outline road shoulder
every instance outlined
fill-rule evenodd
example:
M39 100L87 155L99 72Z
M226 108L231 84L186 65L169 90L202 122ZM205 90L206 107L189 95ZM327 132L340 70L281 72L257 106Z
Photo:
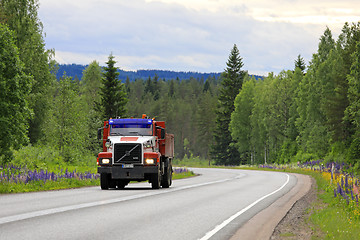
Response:
M274 230L278 225L281 221L287 214L297 201L304 197L311 189L313 183L312 179L308 176L304 175L291 173L293 175L298 179L297 183L294 188L290 190L290 191L268 207L253 217L236 232L230 240L241 239L278 239L272 237Z

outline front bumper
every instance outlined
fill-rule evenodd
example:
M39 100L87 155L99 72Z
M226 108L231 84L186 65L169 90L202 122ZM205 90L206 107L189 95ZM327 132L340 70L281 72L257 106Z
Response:
M134 165L134 167L132 168L124 168L121 166L102 166L98 167L98 173L105 173L110 174L112 179L118 179L139 180L147 180L150 175L158 173L158 166L152 166Z

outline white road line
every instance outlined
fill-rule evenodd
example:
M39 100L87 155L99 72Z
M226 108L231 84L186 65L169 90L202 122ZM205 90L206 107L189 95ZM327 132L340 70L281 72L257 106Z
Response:
M172 188L165 190L153 191L141 194L119 198L106 200L87 203L80 204L61 207L37 211L21 214L10 216L0 218L0 225L3 224L23 220L36 217L44 216L46 215L60 213L73 210L104 205L132 200L163 194L188 189L209 185L219 183L226 182L232 180L237 179L241 176L239 175L233 178L229 178L210 182L208 182L176 188Z
M219 225L217 225L214 229L210 231L203 237L199 240L207 240L209 239L219 231L227 225L232 221L248 210L255 205L266 198L276 193L282 189L288 184L290 177L287 173L287 179L286 181L281 187L274 191L264 196L257 200L238 212L233 215L227 219Z

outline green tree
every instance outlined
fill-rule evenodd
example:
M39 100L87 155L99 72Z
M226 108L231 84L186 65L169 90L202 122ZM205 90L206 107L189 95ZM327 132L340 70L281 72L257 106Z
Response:
M216 127L214 131L214 145L212 146L211 153L212 157L216 162L216 164L233 165L238 165L240 162L240 157L230 133L229 126L231 118L231 114L234 110L234 101L242 87L243 80L246 73L242 70L243 64L236 44L235 43L228 58L226 70L222 75L221 85L216 114Z
M353 64L351 68L351 72L348 77L348 82L349 86L348 97L350 103L345 112L345 119L351 123L355 128L351 143L347 157L348 162L352 164L359 163L360 157L360 115L360 41L357 45L356 52L352 55L353 59Z
M100 97L99 95L100 89L102 85L101 81L102 77L102 70L97 61L94 61L89 64L89 66L83 71L83 75L81 81L81 92L84 97L85 100L88 105L89 110L91 109L95 109L95 103L100 101Z
M295 61L295 69L298 68L304 73L304 72L306 68L305 62L303 58L302 58L300 54L299 54L296 60Z
M175 88L174 83L175 85L173 78L172 80L171 78L170 83L168 94L169 97L173 97L175 93Z
M328 151L330 146L330 137L327 122L327 118L325 110L328 105L328 100L331 95L333 95L334 88L333 81L329 81L331 77L329 66L326 62L332 54L335 49L335 42L332 37L332 33L327 27L320 39L318 51L313 57L310 63L306 74L299 86L296 102L298 109L299 116L296 123L299 133L297 139L298 145L303 153L308 153L315 157L324 157Z
M100 145L97 139L97 130L101 123L102 118L96 110L96 103L100 102L100 96L99 94L101 86L102 72L102 68L100 67L98 62L94 61L89 64L89 65L83 72L81 83L81 99L84 103L84 107L82 110L86 116L87 128L82 131L87 131L88 135L85 143L86 147L90 150L95 154L98 154Z
M251 143L251 138L252 130L251 119L252 113L254 106L254 96L255 80L251 79L250 81L245 82L242 89L236 98L234 103L235 109L231 116L230 129L232 138L236 141L236 145L240 154L242 158L247 160L247 164L248 163L254 164L254 149Z
M0 0L0 8L4 17L4 21L15 34L14 38L16 46L18 47L20 60L24 63L24 72L27 74L32 76L34 80L32 86L30 94L27 95L30 108L33 110L32 118L28 120L30 121L29 136L31 142L34 143L38 141L44 134L42 130L45 117L51 105L49 105L51 96L48 94L52 85L55 81L55 76L50 73L50 69L54 62L51 59L53 55L53 51L49 51L45 50L45 43L43 37L43 26L40 20L39 20L37 12L39 7L39 0Z
M22 145L26 144L28 140L27 134L28 128L28 121L31 114L26 97L29 93L31 88L32 78L28 75L24 73L24 66L19 57L18 49L16 46L13 38L14 36L13 32L9 30L7 26L0 23L0 129L0 156L11 157L11 148L17 149Z
M251 136L251 143L254 147L254 158L256 163L267 163L268 159L269 139L269 129L266 127L267 125L269 111L268 106L270 105L269 92L269 86L273 78L273 74L271 72L268 77L264 79L258 81L255 86L254 93L254 107L252 112L251 121L251 127L252 131Z
M199 155L206 159L210 159L209 149L210 149L213 139L212 133L215 128L215 122L216 116L215 112L216 102L216 98L212 96L209 91L203 93L199 98L199 102L197 105L198 108L196 117L198 133L198 142L197 147L199 151Z
M47 123L45 127L46 131L46 142L52 147L60 151L60 153L65 162L72 163L76 162L80 159L82 159L81 153L85 152L84 143L86 143L87 135L86 114L83 109L86 109L85 104L80 98L77 82L65 74L55 86L55 94L52 102L53 108L51 109L49 117L47 119Z
M121 116L122 117L126 116L127 111L125 107L127 102L126 91L125 93L124 85L119 81L118 77L119 73L118 74L117 69L115 66L116 61L114 61L114 55L110 54L106 63L108 65L104 69L103 77L102 82L102 86L100 89L100 94L101 98L97 108L102 116L103 120L109 119L109 118Z

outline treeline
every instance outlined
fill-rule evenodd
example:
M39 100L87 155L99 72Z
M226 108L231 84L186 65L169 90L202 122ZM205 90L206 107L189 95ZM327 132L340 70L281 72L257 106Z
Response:
M296 61L296 69L292 71L283 71L277 76L272 74L260 81L250 80L245 82L235 101L235 110L232 114L230 126L231 134L242 160L246 163L262 163L266 162L287 163L293 161L302 161L308 159L325 159L331 161L346 162L359 169L360 163L360 67L360 23L347 24L346 22L337 40L333 38L330 29L326 29L320 40L317 52L313 54L312 60L308 64L306 73L303 60L299 57Z
M141 79L145 80L149 77L153 78L155 75L159 78L166 80L169 80L179 78L180 80L193 78L200 79L206 79L210 77L218 78L221 73L211 73L189 72L179 71L157 70L143 70L129 71L118 69L119 75L119 79L124 82L127 78L128 80L133 81L137 79ZM69 76L74 78L81 79L83 74L83 72L88 65L72 64L58 64L58 70L56 75L57 79L61 78L64 72ZM262 76L257 76L255 77L259 78Z

